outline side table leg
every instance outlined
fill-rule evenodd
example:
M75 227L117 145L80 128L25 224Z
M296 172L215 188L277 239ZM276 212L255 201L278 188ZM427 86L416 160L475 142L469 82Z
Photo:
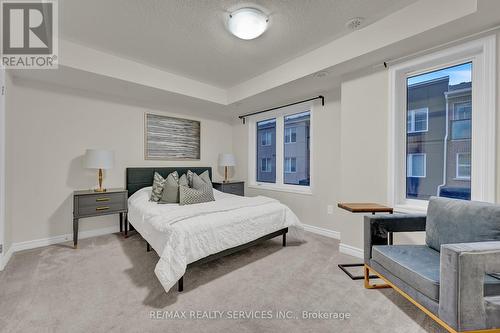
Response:
M129 223L128 220L127 213L124 213L124 220L125 218L124 225L124 235L126 239L128 236Z
M119 217L120 221L119 220L120 226L119 226L120 228L120 233L123 233L123 213L119 213Z
M78 228L79 228L78 224L78 220L79 219L75 218L73 220L73 236L74 246L75 250L77 248L78 238Z

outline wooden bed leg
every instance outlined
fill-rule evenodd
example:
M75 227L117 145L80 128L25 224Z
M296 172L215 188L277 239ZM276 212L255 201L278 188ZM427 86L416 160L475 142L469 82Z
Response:
M283 247L286 247L286 233L284 233L283 236Z
M124 237L127 238L128 238L128 234L129 224L128 217L126 216L125 215L124 231Z
M151 251L151 247L149 243L147 242L146 241L147 245L147 252L150 252Z
M183 291L183 277L181 277L178 281L178 291L181 292Z

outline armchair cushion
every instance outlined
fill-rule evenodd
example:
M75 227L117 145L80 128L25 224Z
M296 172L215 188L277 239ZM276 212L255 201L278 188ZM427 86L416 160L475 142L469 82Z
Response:
M381 245L373 247L372 259L410 286L435 301L439 301L440 285L440 253L424 245ZM485 296L500 295L500 280L488 275L485 277L484 292Z
M440 251L441 245L445 244L496 241L500 241L500 205L481 202L476 202L444 198L432 197L429 202L426 224L426 244L435 250Z
M385 245L373 247L372 258L381 265L404 282L433 300L439 301L439 274L440 256L438 252L425 245L397 245L395 246Z

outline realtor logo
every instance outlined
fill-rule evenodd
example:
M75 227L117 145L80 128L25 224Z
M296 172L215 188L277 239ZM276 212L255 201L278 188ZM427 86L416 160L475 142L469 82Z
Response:
M57 9L57 4L54 0L48 1L35 1L25 2L1 0L2 36L2 65L8 68L22 68L26 69L31 68L57 68Z

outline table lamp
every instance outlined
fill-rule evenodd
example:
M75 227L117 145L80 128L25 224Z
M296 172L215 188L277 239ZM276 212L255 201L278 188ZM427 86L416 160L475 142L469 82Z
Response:
M236 164L234 155L229 153L223 153L219 154L218 162L219 166L223 166L224 168L224 181L222 182L226 183L229 182L228 177L228 167L237 165Z
M102 187L103 175L103 169L109 169L113 168L114 162L114 152L109 150L95 149L87 149L85 156L85 164L86 168L93 169L98 169L98 181L99 187L93 191L98 192L104 192L107 190Z

